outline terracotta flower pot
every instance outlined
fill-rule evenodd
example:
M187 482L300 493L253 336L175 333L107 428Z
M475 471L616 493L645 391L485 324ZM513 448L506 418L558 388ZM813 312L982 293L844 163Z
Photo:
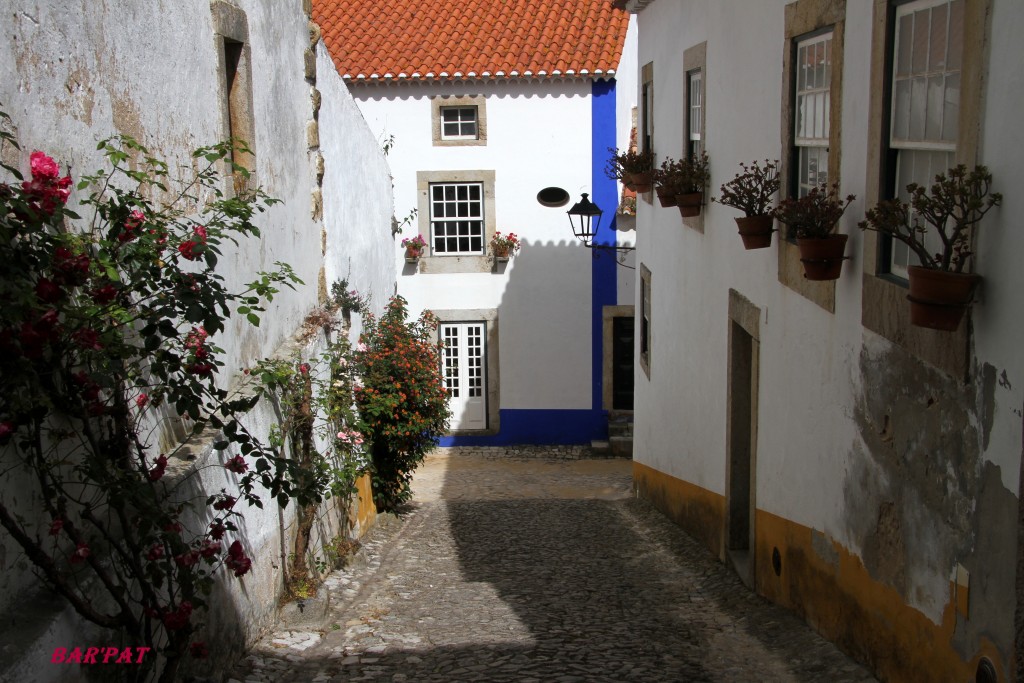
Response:
M676 202L675 195L669 193L669 190L666 190L660 186L656 186L655 191L658 197L660 205L665 208L670 207L676 207Z
M405 258L406 262L416 262L422 255L422 250L411 247L406 247L405 252Z
M840 277L848 234L835 234L824 238L797 238L797 244L800 251L806 279L814 281L836 280Z
M737 224L739 233L743 242L745 249L749 250L769 247L771 243L774 224L774 218L768 214L756 216L736 217L735 220Z
M496 259L501 260L508 260L511 254L511 249L507 247L494 247L494 255Z
M979 275L968 273L957 273L914 266L909 266L908 271L910 290L908 296L911 306L911 321L912 325L943 331L956 331L973 297L973 292L981 279Z
M652 170L644 173L635 173L631 174L632 189L638 193L650 192L653 188L654 174Z
M676 204L682 217L693 217L699 215L703 201L703 192L691 193L676 195Z

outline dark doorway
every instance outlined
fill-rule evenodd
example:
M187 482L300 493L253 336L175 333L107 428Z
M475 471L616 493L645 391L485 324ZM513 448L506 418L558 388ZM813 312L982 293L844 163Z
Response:
M634 404L634 317L619 316L613 318L612 371L612 408L616 410L633 410Z
M730 326L729 345L729 366L727 494L726 552L730 563L748 586L752 584L754 574L751 548L753 533L754 488L753 484L754 462L754 427L756 416L755 402L757 382L757 345L751 334L734 320Z

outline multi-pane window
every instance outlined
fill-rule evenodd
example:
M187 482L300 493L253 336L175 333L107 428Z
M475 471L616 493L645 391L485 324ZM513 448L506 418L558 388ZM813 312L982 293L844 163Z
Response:
M478 117L477 106L469 107L441 107L441 139L446 140L474 140L478 138Z
M703 150L702 133L703 107L703 82L701 69L688 72L688 157L693 158L698 158Z
M483 183L437 183L429 185L430 205L431 246L435 255L445 254L449 255L480 254L484 253L484 208Z
M964 0L920 0L896 7L892 84L891 120L889 146L895 153L896 164L892 194L906 201L906 186L913 182L926 186L931 184L936 174L943 172L955 164L959 120ZM894 241L892 245L890 272L905 277L910 255L905 244ZM932 232L926 234L925 244L940 238ZM942 245L934 244L936 250Z
M654 145L653 139L654 131L654 89L653 62L645 65L641 70L641 86L640 137L639 146L641 152L652 152Z
M806 196L814 186L828 183L831 89L832 53L832 31L798 41L796 46L794 116L794 135L796 174L796 197Z

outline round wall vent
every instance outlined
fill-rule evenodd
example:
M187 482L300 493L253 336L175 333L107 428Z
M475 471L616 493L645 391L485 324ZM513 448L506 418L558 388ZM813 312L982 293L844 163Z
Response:
M537 197L537 201L542 205L548 207L560 207L566 205L569 201L569 195L567 191L558 187L547 187L538 192Z

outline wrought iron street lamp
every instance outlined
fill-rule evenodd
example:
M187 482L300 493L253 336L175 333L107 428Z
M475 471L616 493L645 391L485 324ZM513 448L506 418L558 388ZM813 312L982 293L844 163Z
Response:
M581 200L575 204L567 211L574 236L581 240L585 246L591 247L599 228L603 212L597 205L590 201L588 193L582 193Z
M603 212L596 204L590 201L588 193L582 193L580 201L575 204L567 212L574 236L582 241L585 247L596 250L605 250L619 252L631 251L635 248L625 246L592 244L597 234L600 226Z

